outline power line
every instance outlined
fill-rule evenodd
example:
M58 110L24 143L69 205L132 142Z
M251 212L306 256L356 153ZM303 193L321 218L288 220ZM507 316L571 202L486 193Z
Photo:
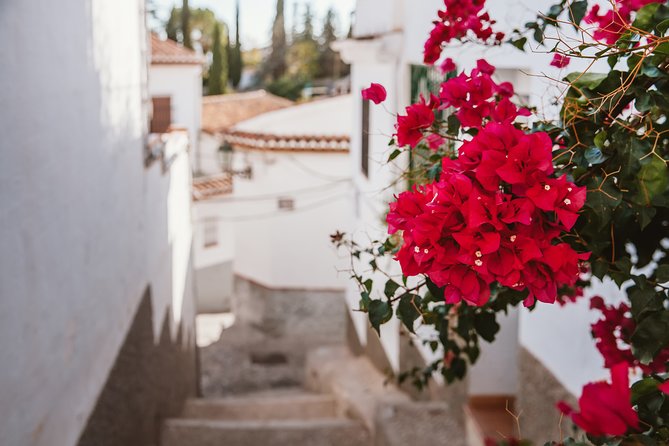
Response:
M227 218L218 216L210 217L206 217L193 221L194 224L204 223L208 221L229 222L235 222L257 220L263 220L281 216L286 216L293 213L315 209L331 203L332 201L342 197L348 196L350 191L345 192L347 193L341 193L331 196L322 199L304 206L298 207L292 210L276 211L269 212L252 215L247 215Z
M352 184L352 179L343 179L345 180L334 181L322 185L305 188L279 192L275 194L269 194L250 196L241 196L237 197L233 196L227 196L215 198L210 198L200 201L204 203L219 202L237 202L260 201L273 200L292 195L297 195L326 190L345 184Z

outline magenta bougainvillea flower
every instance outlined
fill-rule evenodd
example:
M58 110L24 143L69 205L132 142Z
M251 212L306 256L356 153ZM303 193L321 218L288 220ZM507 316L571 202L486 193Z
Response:
M584 18L585 23L597 25L592 35L594 39L605 43L611 45L618 41L628 28L632 20L632 14L646 5L653 3L663 3L665 0L615 0L614 8L600 13L601 7L596 4L590 9Z
M409 146L413 149L423 138L423 130L427 129L431 127L435 119L434 109L439 105L438 99L432 95L429 104L423 99L418 103L411 105L405 108L406 115L400 115L397 117L396 134L397 141L400 146Z
M373 102L378 105L386 100L387 94L386 90L381 84L375 83L371 83L371 86L367 88L362 90L362 98L367 100L371 100Z
M504 38L504 34L500 32L495 33L492 28L495 23L487 12L483 11L485 0L444 0L445 9L438 13L439 20L434 25L424 46L424 63L433 64L440 58L442 51L442 45L456 39L460 39L469 35L485 42L492 41L499 43Z
M569 65L570 61L571 61L570 57L561 54L555 53L551 62L550 65L559 68L563 68Z
M513 90L508 86L500 87L490 78L495 68L481 60L469 76L463 74L442 84L440 98L431 97L407 108L407 115L398 117L397 134L398 144L414 147L424 138L427 142L440 137L431 129L434 119L433 108L458 107L456 114L463 127L479 129L475 135L459 147L457 159L443 158L440 180L405 191L391 204L387 220L391 234L402 230L403 244L396 257L407 277L425 273L437 286L444 287L446 303L466 302L480 306L489 301L491 284L496 283L517 290L528 290L526 306L538 301L555 303L560 288L574 286L582 271L581 263L588 258L588 254L578 253L560 239L561 235L572 228L585 201L586 188L577 186L564 176L554 177L552 158L553 142L545 132L527 133L515 127L513 122L519 116L527 113L509 101L508 94Z
M611 368L611 383L605 382L590 383L584 386L579 402L580 412L576 412L567 404L563 402L558 403L558 409L571 418L574 423L586 432L592 435L599 436L605 435L616 436L623 435L631 429L636 430L640 427L638 415L631 405L631 392L629 386L628 368L626 363L619 363Z
M440 69L444 74L456 70L456 66L453 60L449 57L448 57L444 59L440 65Z

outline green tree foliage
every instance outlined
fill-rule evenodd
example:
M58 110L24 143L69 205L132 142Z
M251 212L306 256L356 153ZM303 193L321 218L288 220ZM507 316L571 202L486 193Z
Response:
M189 26L192 31L199 31L193 34L197 39L191 42L193 46L199 47L212 63L205 71L203 75L203 87L212 94L210 82L214 65L214 60L217 56L214 51L217 39L214 34L218 33L219 49L221 60L220 64L222 84L222 92L226 88L229 76L229 49L228 27L223 23L218 21L213 11L206 8L189 9ZM168 20L165 24L165 29L168 38L179 42L186 46L183 39L185 35L183 31L182 8L173 7ZM219 91L219 87L215 86L214 91ZM218 73L214 77L219 78Z
M297 39L291 46L288 51L288 74L293 77L297 77L302 79L311 80L317 77L319 71L320 47L313 34L313 15L309 6L307 5L303 17L303 23L302 30L299 34Z
M243 63L241 46L240 35L240 28L239 15L240 11L239 6L239 1L237 1L236 8L235 35L235 42L234 47L230 47L229 59L230 59L229 67L230 73L230 79L233 87L237 88L240 82L243 69Z
M325 18L322 32L319 41L319 60L318 64L319 68L318 75L319 78L328 78L335 79L348 73L348 67L343 62L338 52L332 50L332 45L337 39L336 26L335 24L337 19L335 11L332 8L327 11Z
M228 81L227 58L225 54L225 47L222 42L222 38L221 34L220 25L216 23L213 34L212 63L209 71L208 88L208 95L221 94L225 92Z
M181 27L181 23L180 19L181 13L181 8L172 7L168 21L165 24L165 29L168 39L175 41L179 41L179 35Z
M213 38L214 28L218 21L213 11L206 8L198 8L196 9L191 9L189 13L190 17L189 22L191 31L200 31L195 35L199 35L197 39L193 42L193 46L198 43L204 54L210 53L213 46ZM173 7L168 20L165 24L165 30L168 38L183 44L182 18L182 9Z
M188 48L193 49L191 38L190 12L188 0L183 0L182 12L181 17L182 42L184 46Z
M276 13L273 25L272 34L272 39L271 52L266 63L266 71L270 79L276 80L282 77L286 71L286 61L287 47L284 14L284 0L277 0Z

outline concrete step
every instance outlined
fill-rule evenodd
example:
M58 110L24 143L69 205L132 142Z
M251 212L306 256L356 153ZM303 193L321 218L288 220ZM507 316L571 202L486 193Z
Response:
M184 418L218 420L297 420L301 419L306 420L318 418L335 418L338 414L335 400L332 396L306 393L298 393L296 394L268 394L219 398L213 398L193 399L188 401L183 414Z
M347 419L337 418L323 418L314 420L230 421L194 419L168 419L163 426L161 446L285 446L367 446L371 444L370 436L361 423Z

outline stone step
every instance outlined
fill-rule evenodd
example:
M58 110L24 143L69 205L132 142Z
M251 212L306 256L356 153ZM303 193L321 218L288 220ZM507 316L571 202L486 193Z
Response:
M369 434L361 423L346 419L336 418L309 420L301 420L243 421L191 419L167 419L163 426L161 446L168 446L294 446L368 446L371 442Z
M187 402L184 412L184 418L218 420L280 420L301 419L306 420L318 418L333 418L337 416L337 409L335 400L332 396L306 393L270 395L271 394L214 398L192 399Z

